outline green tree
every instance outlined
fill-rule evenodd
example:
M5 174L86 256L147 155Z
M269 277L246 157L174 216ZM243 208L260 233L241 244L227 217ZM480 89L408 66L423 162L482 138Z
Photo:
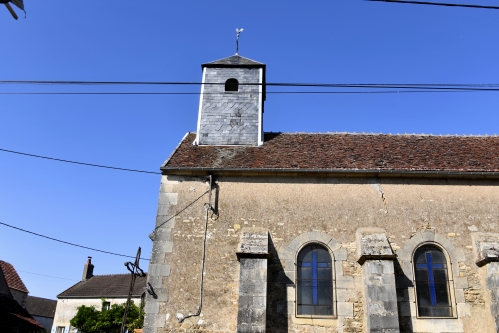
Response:
M126 303L121 304L114 304L108 309L104 309L100 311L96 310L94 306L87 307L83 305L77 308L77 313L73 319L71 319L70 324L80 330L86 333L106 333L112 331L117 331L121 328ZM127 317L126 327L129 332L131 332L136 328L141 328L143 325L143 310L138 307L131 301Z

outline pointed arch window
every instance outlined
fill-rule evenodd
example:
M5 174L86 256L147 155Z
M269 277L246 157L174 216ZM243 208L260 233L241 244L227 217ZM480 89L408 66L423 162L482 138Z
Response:
M297 315L326 316L333 316L333 280L332 275L333 273L332 260L330 253L326 248L317 244L311 244L306 246L299 252L297 260Z
M418 313L419 317L453 317L452 310L449 283L449 274L447 264L447 259L442 250L435 246L431 245L424 245L417 249L414 255L414 266Z
M238 90L238 80L233 78L229 78L225 83L225 91L228 92L237 92Z

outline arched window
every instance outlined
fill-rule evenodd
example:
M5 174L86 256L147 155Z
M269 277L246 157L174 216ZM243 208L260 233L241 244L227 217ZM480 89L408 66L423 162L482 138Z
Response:
M311 244L304 247L298 254L297 267L297 315L328 316L333 316L333 290L332 267L332 261L331 256L326 248L316 244Z
M438 247L431 245L424 245L417 249L414 255L414 267L417 297L418 315L421 317L452 317L452 309L450 295L447 260L443 252Z
M233 92L237 92L238 90L238 82L236 79L232 78L230 79L228 79L225 84L225 91Z

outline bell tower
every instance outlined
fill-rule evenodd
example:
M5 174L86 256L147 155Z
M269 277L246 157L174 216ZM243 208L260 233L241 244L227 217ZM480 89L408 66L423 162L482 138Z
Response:
M236 55L208 63L202 65L203 74L198 117L196 145L235 145L258 146L263 144L263 122L264 102L266 97L265 80L265 64L254 61L236 54Z

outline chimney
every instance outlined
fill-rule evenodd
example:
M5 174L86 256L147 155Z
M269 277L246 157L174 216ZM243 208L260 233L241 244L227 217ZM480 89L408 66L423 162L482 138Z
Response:
M85 281L89 279L93 276L93 272L94 266L91 262L91 257L89 255L87 263L84 266L83 274L82 277L82 281Z

